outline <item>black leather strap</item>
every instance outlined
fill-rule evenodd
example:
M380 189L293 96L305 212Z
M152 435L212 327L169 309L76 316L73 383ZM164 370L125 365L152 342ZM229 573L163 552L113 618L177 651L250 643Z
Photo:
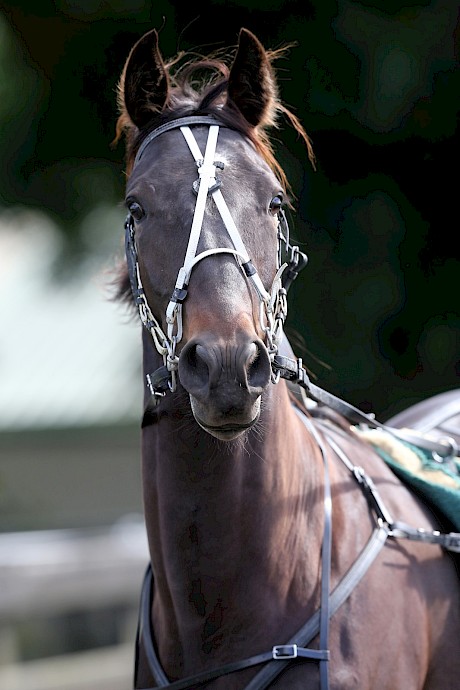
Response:
M282 378L296 383L303 388L311 399L327 406L339 413L352 424L364 424L372 428L384 430L396 438L437 454L442 458L460 454L460 449L431 439L415 431L404 430L385 425L377 420L373 415L368 415L352 405L312 383L302 365L302 359L293 359L285 356L275 355L273 364L274 370L279 371Z
M154 678L156 685L161 687L167 686L168 679L163 670L158 658L154 645L154 636L151 621L151 616L153 585L153 575L150 562L145 574L142 588L139 618L137 636L137 647L141 640L149 668ZM137 675L137 666L139 654L139 648L136 651L136 677Z
M325 650L315 650L299 647L295 645L283 645L275 646L272 651L259 654L240 661L229 663L216 669L200 673L187 678L156 686L155 690L191 690L202 684L210 681L222 676L273 660L278 661L291 661L296 658L303 658L318 661L329 660L329 651Z
M327 650L315 650L305 648L320 631L320 609L309 620L287 644L273 648L273 650L190 677L169 683L162 669L154 649L152 633L149 623L139 621L139 630L143 632L142 643L148 659L151 672L155 676L156 690L192 690L200 684L224 675L266 662L266 666L250 681L244 690L263 690L297 657L320 661L327 658ZM366 545L353 565L330 595L329 612L330 618L348 597L363 577L383 547L389 534L385 525L381 525L375 529ZM141 612L140 618L147 615L150 622L152 571L149 563L144 580L142 599L148 604ZM297 646L297 655L274 654L274 650L293 646Z
M172 120L161 125L148 134L140 146L134 162L134 166L138 163L148 145L156 138L165 132L182 126L197 125L205 125L209 126L213 125L217 125L221 127L226 127L226 125L218 119L209 115L201 115L199 116L188 116Z
M349 570L331 594L329 605L329 612L331 617L350 595L363 577L383 547L389 535L386 525L379 525L374 531L365 547ZM283 670L289 662L282 660L279 664L269 663L258 673L246 687L245 690L265 690L269 685ZM308 644L319 632L320 613L319 609L298 632L292 640L293 642Z

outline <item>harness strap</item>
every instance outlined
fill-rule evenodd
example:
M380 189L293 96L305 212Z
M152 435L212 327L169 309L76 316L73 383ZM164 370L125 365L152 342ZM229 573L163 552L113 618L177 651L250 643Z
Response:
M329 605L329 612L331 617L347 599L366 573L383 547L389 535L389 531L385 525L381 524L375 529L363 550L337 586L331 593ZM252 680L244 690L264 690L282 672L289 662L285 661L278 664L268 663ZM306 624L300 629L290 642L295 641L299 644L307 644L318 634L320 626L320 612L316 611Z
M273 368L279 372L281 377L296 383L304 389L310 398L333 409L344 417L352 424L364 424L370 427L384 430L399 440L405 441L437 454L442 458L460 454L459 448L455 446L430 439L414 431L407 431L384 425L372 415L368 415L352 405L312 383L302 363L301 358L294 359L276 354L273 361Z
M198 685L205 683L225 675L267 662L277 660L288 662L296 658L302 658L322 661L329 658L329 651L306 649L293 644L291 645L275 645L271 651L259 654L240 661L229 663L219 668L193 675L187 678L155 686L155 690L190 690Z
M398 539L407 539L410 541L417 541L432 544L436 544L449 551L460 553L460 533L451 532L449 533L442 533L436 530L432 531L421 528L416 528L401 521L394 520L381 498L373 481L364 471L361 467L352 465L344 452L327 433L329 443L337 455L353 474L360 485L370 505L374 510L379 520L386 524L389 530L389 536ZM318 420L320 424L322 420Z
M324 526L321 556L322 571L321 577L320 615L319 626L320 638L319 643L321 649L329 649L329 643L330 595L331 563L332 537L332 503L329 468L327 454L319 434L309 419L295 406L294 409L318 445L322 456L324 471ZM320 690L328 690L329 686L328 668L329 654L328 657L320 660Z
M137 630L136 641L136 653L134 679L134 688L136 684L139 657L139 644L142 639L144 651L146 655L149 668L154 678L156 685L164 686L168 684L168 679L164 672L160 663L154 647L154 638L151 620L151 614L153 583L153 575L150 562L145 574L141 593L140 612Z
M152 599L152 591L153 577L150 563L146 572L142 589L142 604L138 629L138 641L142 640L143 646L158 690L192 690L198 684L206 682L227 674L263 663L269 662L250 682L244 690L264 690L286 667L294 658L306 658L317 660L329 658L328 650L314 650L305 648L317 635L320 630L320 613L319 609L288 643L273 647L272 651L264 653L177 681L169 683L160 664L154 647L152 631L149 624ZM389 535L388 526L380 524L373 532L368 542L356 560L330 595L329 608L329 615L332 616L346 600L363 577L383 547Z

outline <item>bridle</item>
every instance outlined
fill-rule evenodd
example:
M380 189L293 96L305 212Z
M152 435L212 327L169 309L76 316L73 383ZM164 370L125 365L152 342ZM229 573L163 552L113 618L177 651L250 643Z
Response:
M224 169L224 164L214 159L220 127L227 127L222 122L212 116L190 116L172 120L153 130L142 143L136 155L133 168L137 165L150 143L166 131L179 128L197 165L199 178L191 185L197 196L184 262L178 273L173 291L165 315L167 328L165 333L149 306L141 280L135 236L135 222L129 213L125 223L125 245L131 288L141 321L152 336L154 346L163 359L163 366L151 373L145 375L152 398L151 403L156 404L169 390L173 392L176 388L176 376L179 360L176 347L183 337L182 314L193 269L198 263L211 256L222 254L231 254L241 269L242 274L252 286L259 301L259 322L265 337L269 357L272 364L272 381L276 384L281 374L274 364L282 334L282 328L287 315L287 289L299 272L307 263L307 257L297 247L290 244L289 228L284 211L280 209L278 213L278 239L277 270L269 293L265 288L255 267L251 260L221 191L221 182L218 171ZM202 230L204 215L208 197L213 199L233 246L211 248L196 254ZM209 127L204 157L189 125L204 125ZM288 254L288 260L282 264L282 256Z

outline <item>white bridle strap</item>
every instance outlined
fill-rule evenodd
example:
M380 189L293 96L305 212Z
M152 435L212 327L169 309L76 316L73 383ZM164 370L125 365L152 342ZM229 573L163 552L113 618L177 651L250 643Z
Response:
M219 130L218 126L213 125L209 127L209 131L204 160L195 139L189 127L182 127L180 128L189 146L194 142L191 149L192 154L199 165L198 169L200 181L197 200L190 235L183 266L181 270L184 272L184 277L190 274L189 266L195 256L201 232L206 203L209 189L216 182L214 160ZM183 287L183 283L178 285L180 282L178 276L177 287Z
M233 255L240 265L243 263L244 258L239 252L234 249L228 248L213 248L206 250L195 256L193 260L190 265L190 273L192 268L202 260L210 256L220 254L229 254Z
M199 175L200 181L193 219L183 267L179 270L174 289L181 291L188 283L200 237L208 193L210 186L215 183L215 167L213 163L219 129L217 125L211 125L209 130L204 160L191 130L187 127L180 128L186 140L199 167ZM169 302L166 312L166 319L168 326L168 336L171 341L174 337L176 342L180 341L182 336L182 304L173 299Z
M212 195L235 250L221 248L208 250L204 253L197 256L196 252L201 232L207 198L209 190L216 185L216 169L214 160L219 130L219 126L211 125L209 130L204 159L192 131L187 125L180 128L198 167L200 181L194 215L184 263L178 274L175 287L181 290L189 282L192 269L198 261L213 254L224 253L230 253L239 258L243 266L251 261L220 189L216 188L212 191ZM258 274L255 272L248 276L252 281L261 301L269 304L270 296L265 289ZM177 302L171 301L168 307L167 314L168 324L173 319L178 310Z
M224 198L220 189L216 189L212 195L229 235L234 246L237 251L243 257L243 264L247 264L250 260L238 230L234 222ZM256 272L249 276L252 281L261 300L269 303L270 296L265 289L259 275Z

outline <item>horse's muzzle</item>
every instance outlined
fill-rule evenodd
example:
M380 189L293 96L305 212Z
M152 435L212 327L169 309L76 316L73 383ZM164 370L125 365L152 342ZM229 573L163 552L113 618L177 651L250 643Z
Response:
M241 336L231 343L203 335L198 338L190 340L182 350L179 361L179 376L181 383L190 396L192 410L196 420L207 432L222 440L231 440L242 434L256 422L259 416L261 395L271 381L271 367L268 352L262 341Z

